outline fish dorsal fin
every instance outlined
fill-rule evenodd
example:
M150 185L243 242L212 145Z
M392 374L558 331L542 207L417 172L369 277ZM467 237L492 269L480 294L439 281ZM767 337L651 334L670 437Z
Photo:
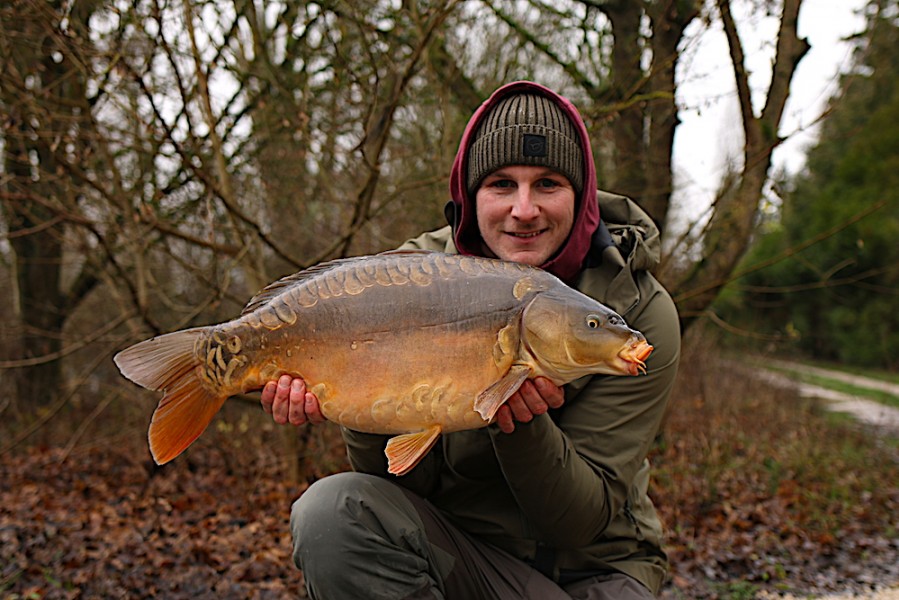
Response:
M276 297L281 295L284 291L305 281L332 269L354 262L359 262L371 258L371 256L358 256L354 257L337 259L323 262L284 277L268 285L255 295L242 310L241 315L250 313L269 302ZM434 254L434 251L411 249L407 250L394 250L381 253L373 256L379 256L401 254Z
M358 260L363 257L339 259L323 262L295 273L286 276L266 286L249 301L242 311L241 315L247 314L266 304L286 290L320 274L346 263Z
M489 387L480 393L474 403L474 408L485 421L491 421L502 404L518 390L531 373L531 367L524 365L513 365L505 375Z
M435 444L442 431L440 425L434 425L424 431L395 436L388 441L385 451L388 461L388 472L395 475L404 475L416 466Z

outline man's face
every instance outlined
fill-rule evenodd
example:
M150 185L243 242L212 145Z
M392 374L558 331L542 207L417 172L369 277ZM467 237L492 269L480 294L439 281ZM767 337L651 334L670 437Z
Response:
M486 177L476 192L476 211L479 230L488 251L500 259L538 266L543 264L556 253L568 237L574 223L575 191L567 177L543 166L508 166L495 171Z

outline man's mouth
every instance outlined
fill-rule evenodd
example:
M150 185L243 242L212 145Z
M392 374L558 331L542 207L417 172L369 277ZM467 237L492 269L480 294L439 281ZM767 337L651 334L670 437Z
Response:
M523 232L507 232L509 236L515 237L521 239L528 239L536 237L543 233L546 230L539 230L541 231Z

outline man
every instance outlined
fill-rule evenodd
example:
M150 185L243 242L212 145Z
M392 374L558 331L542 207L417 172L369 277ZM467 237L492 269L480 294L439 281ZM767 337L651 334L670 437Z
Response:
M660 591L668 567L661 540L661 526L647 493L649 477L648 451L658 431L677 368L680 340L677 314L669 295L648 272L659 260L659 232L649 218L627 198L596 191L596 175L588 135L578 111L568 100L532 82L517 82L500 88L476 111L464 132L450 178L449 226L414 239L402 246L498 258L539 266L617 311L656 348L647 362L648 375L637 377L591 376L559 388L544 378L526 381L498 413L495 426L443 435L437 446L404 477L388 476L383 451L387 437L343 430L352 470L317 481L294 504L291 519L296 564L303 570L310 598L428 598L471 599L654 598ZM316 398L301 380L286 376L264 387L262 405L280 423L323 422Z

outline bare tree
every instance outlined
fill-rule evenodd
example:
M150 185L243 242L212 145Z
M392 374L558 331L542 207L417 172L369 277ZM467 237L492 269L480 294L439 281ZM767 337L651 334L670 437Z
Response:
M435 208L408 220L434 226L440 213L433 189L445 185L445 175L433 175L434 132L442 129L422 118L418 127L397 124L395 116L414 96L428 101L434 81L421 76L429 47L456 3L450 1L411 11L385 4L376 12L345 2L304 6L275 3L276 17L262 5L239 2L189 3L137 2L125 10L110 3L50 3L24 0L5 6L0 31L4 167L2 197L4 224L18 283L14 291L20 324L1 365L17 375L19 405L34 408L63 395L63 358L77 348L99 343L93 354L109 355L126 340L198 322L231 317L249 296L278 276L328 258L394 246L413 232L395 217L427 203ZM128 321L128 331L113 339L95 333ZM451 155L441 143L439 162L449 165ZM422 138L417 146L408 143L415 134Z
M3 128L4 154L1 203L7 227L9 243L16 256L14 265L20 334L15 345L20 367L13 371L17 395L35 408L50 405L63 386L60 358L64 349L62 330L69 312L94 288L98 280L93 260L76 261L76 270L65 278L71 283L64 290L66 227L79 222L77 207L82 187L72 180L71 163L90 160L93 131L85 74L81 67L89 57L68 41L82 37L91 8L82 4L71 8L64 25L53 18L63 3L18 1L4 7L0 27L0 49L3 59L0 71L0 103L4 110Z
M809 48L808 42L797 35L797 18L803 0L783 0L771 81L763 108L758 116L754 113L743 46L728 1L717 0L716 4L728 42L742 121L744 142L742 171L733 177L731 185L723 189L716 199L712 216L703 239L702 258L671 287L682 290L676 297L683 320L689 324L704 312L730 277L749 244L756 222L764 187L768 180L773 150L783 141L778 134L792 79L797 65Z
M688 320L703 312L732 271L749 242L793 72L808 46L795 35L800 0L783 0L773 81L762 114L753 115L740 38L727 0L705 5L697 0L568 0L403 2L331 0L316 3L222 0L205 2L140 0L130 3L15 0L0 7L0 107L3 162L0 196L6 243L0 249L15 275L8 305L18 306L16 338L7 332L1 366L15 370L20 404L37 406L65 396L67 374L96 372L97 381L112 371L107 356L127 342L152 333L233 316L253 293L276 277L329 258L388 249L424 229L440 226L449 169L467 118L492 89L512 79L534 78L564 92L580 106L590 129L603 187L633 196L664 229L672 196L671 151L678 122L675 73L685 32L700 17L720 19L728 36L746 140L744 159L732 189L717 202L698 265L669 281Z

